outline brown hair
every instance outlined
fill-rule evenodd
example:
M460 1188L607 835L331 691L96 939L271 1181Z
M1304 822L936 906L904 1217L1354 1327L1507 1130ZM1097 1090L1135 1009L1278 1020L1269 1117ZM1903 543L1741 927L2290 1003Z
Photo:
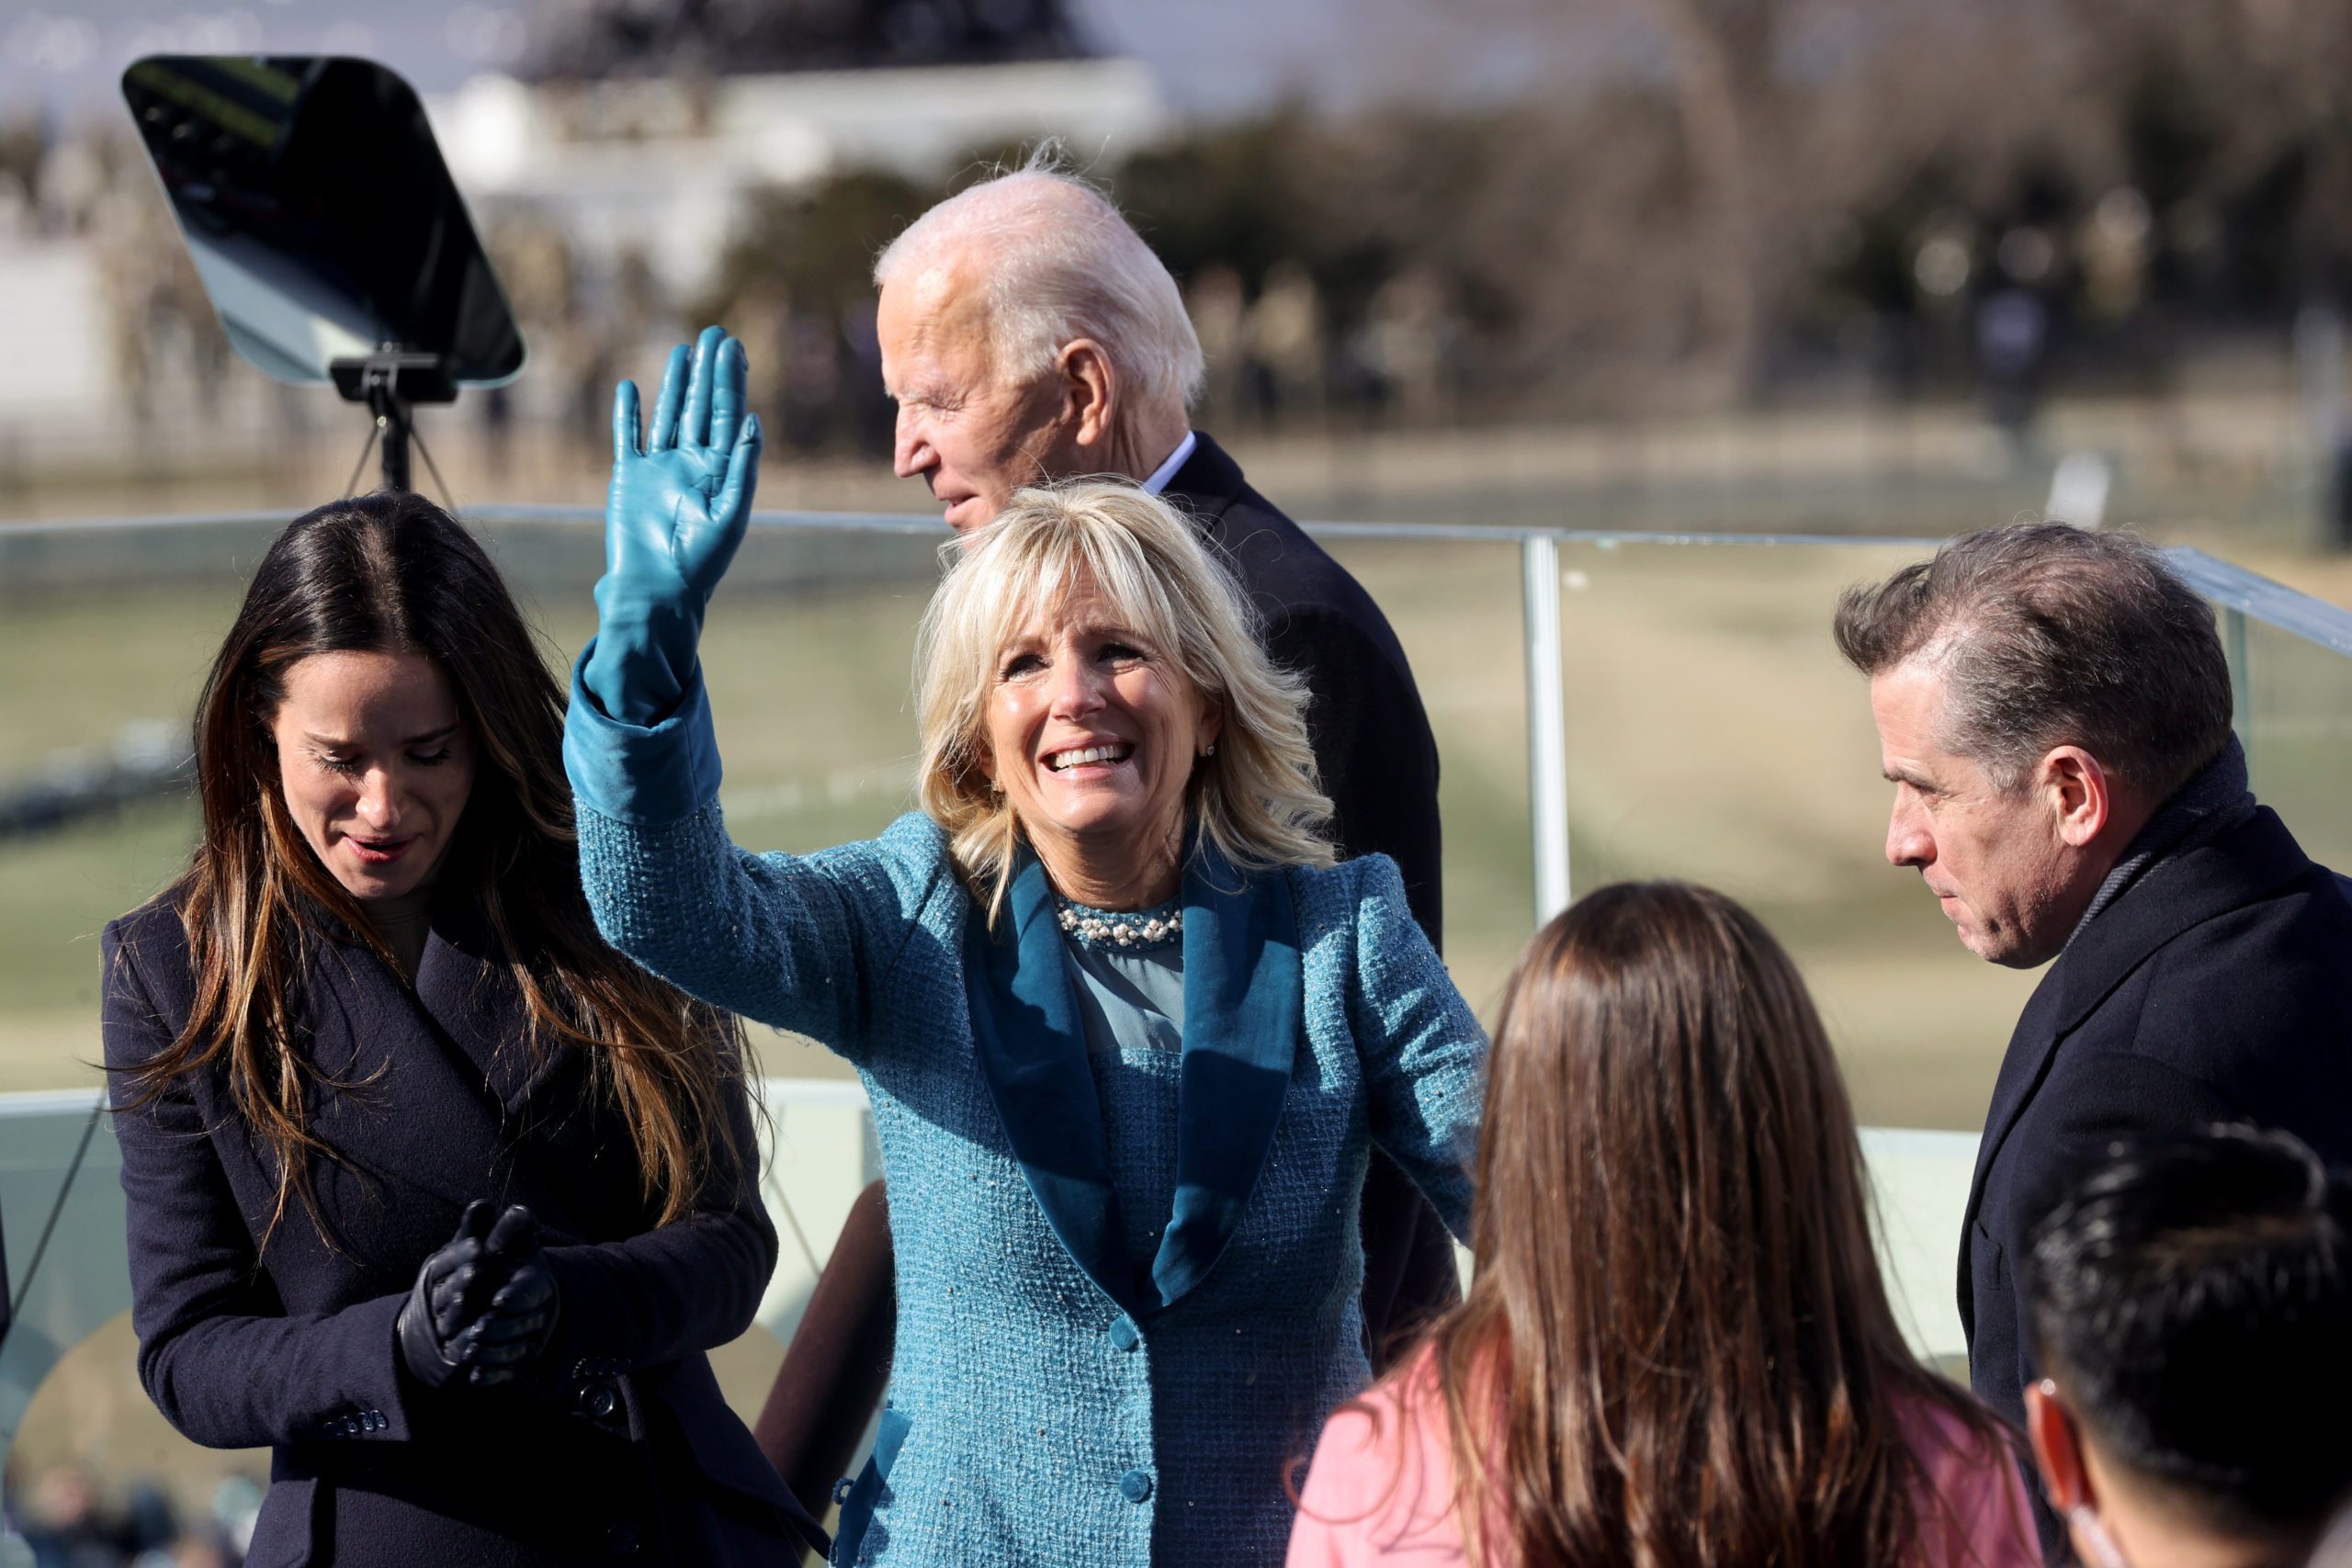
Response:
M1473 1563L1589 1565L1849 1564L1906 1562L1917 1550L1922 1470L1897 1418L1905 1407L1949 1411L1992 1452L2005 1452L1995 1419L1912 1359L1875 1265L1858 1132L1822 1025L1791 959L1753 917L1722 894L1679 883L1602 887L1553 920L1532 940L1509 986L1490 1064L1475 1212L1476 1278L1464 1302L1433 1328L1430 1362L1455 1458L1456 1507Z
M1958 536L1943 544L1930 560L1905 566L1882 583L1848 588L1838 604L1833 630L1842 656L1872 678L1916 656L1932 658L1945 674L1945 746L1979 761L2000 788L2013 788L2052 746L2075 743L2155 800L2170 795L2220 752L2229 737L2233 710L2232 683L2210 606L2141 538L2052 523L2024 523Z
M628 1126L645 1195L667 1224L691 1210L714 1168L714 1145L737 1155L728 1100L742 1092L741 1025L637 968L598 936L581 888L571 799L560 757L564 698L495 565L463 527L415 493L380 492L322 506L290 524L266 553L199 695L195 721L195 763L204 831L188 869L172 890L188 940L195 1003L174 1043L129 1074L141 1105L181 1075L224 1061L232 1104L279 1170L265 1243L297 1198L326 1235L311 1190L311 1159L338 1157L307 1123L305 1085L347 1093L363 1087L322 1076L299 1046L299 994L309 958L332 919L392 959L356 901L318 861L285 807L270 729L290 666L316 653L359 650L417 653L445 672L481 761L444 863L441 886L476 900L526 1009L525 1048L587 1047L595 1092L608 1096Z

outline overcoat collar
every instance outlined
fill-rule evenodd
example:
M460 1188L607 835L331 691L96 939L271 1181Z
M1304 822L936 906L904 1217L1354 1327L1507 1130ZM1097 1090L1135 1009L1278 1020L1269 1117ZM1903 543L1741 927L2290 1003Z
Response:
M427 941L413 986L418 1005L460 1057L459 1068L471 1067L476 1092L487 1095L503 1115L515 1114L561 1060L564 1049L551 1044L532 1052L521 1028L526 1016L523 998L483 911L472 903L453 901L435 905Z
M1067 968L1052 896L1042 865L1025 850L1006 898L1006 916L992 931L976 910L966 933L966 966L976 1053L1014 1156L1052 1230L1074 1260L1105 1293L1132 1314L1148 1313L1174 1303L1207 1274L1232 1237L1272 1144L1285 1097L1303 1014L1303 971L1291 890L1280 872L1244 878L1205 843L1190 857L1183 881L1184 1027L1179 1085L1177 1177L1170 1222L1148 1278L1136 1279L1129 1261L1074 983Z
M318 1064L339 1076L361 1069L361 1059L388 1043L387 1030L400 1033L398 1020L411 1020L430 1049L401 1051L392 1060L397 1071L445 1074L465 1090L460 1098L444 1100L445 1114L483 1113L483 1131L495 1137L501 1122L518 1113L564 1059L561 1049L529 1050L523 1035L526 1014L522 996L483 909L470 899L436 899L416 975L407 985L367 939L324 908L313 908L316 926L327 937L328 959L345 978L311 1005L332 1005L345 1012L341 1044L349 1057Z
M2186 931L2214 917L2251 903L2301 875L2312 864L2274 811L2261 807L2245 824L2151 870L2142 882L2085 925L2039 984L2019 1018L1999 1071L1981 1141L1966 1212L1973 1223L1991 1164L2047 1073L2058 1043L2103 1003L2145 960Z
M364 936L321 906L307 910L315 939L308 947L300 1025L308 1053L322 1077L315 1129L340 1155L339 1164L368 1182L447 1208L449 1223L469 1200L485 1195L484 1182L512 1145L532 1096L565 1052L545 1051L536 1062L522 1039L524 1011L518 990L479 908L465 899L436 901L414 984L407 983Z
M1239 465L1205 433L1194 429L1195 449L1170 479L1162 493L1183 502L1207 535L1218 538L1224 515L1249 487Z

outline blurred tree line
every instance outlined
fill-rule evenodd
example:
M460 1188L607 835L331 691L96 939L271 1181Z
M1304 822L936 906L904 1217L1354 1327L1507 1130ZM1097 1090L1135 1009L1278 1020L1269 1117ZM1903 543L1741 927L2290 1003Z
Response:
M1254 118L1190 126L1164 144L1080 169L1121 203L1182 283L1211 362L1204 424L1306 427L1626 416L1754 401L1981 397L1991 416L2021 431L2045 388L2155 391L2214 347L2260 343L2282 363L2296 312L2339 308L2352 283L2352 0L1459 0L1558 86L1508 101L1275 107ZM714 275L694 298L674 299L639 251L593 252L548 212L484 207L482 226L532 344L531 384L480 402L496 430L513 416L601 439L611 382L682 327L722 318L746 337L772 436L797 449L887 450L892 413L880 386L869 265L877 250L935 199L1024 152L1003 147L933 181L870 171L749 197ZM0 124L0 233L97 238L115 359L135 412L219 383L226 351L142 164L119 134L58 139L34 118ZM588 66L707 83L718 63L772 68L828 27L831 63L900 63L935 47L956 61L1083 51L1060 4L922 3L923 17L880 0L598 0L545 42L542 79Z
M1198 130L1122 162L1083 169L1125 208L1183 285L1213 365L1205 423L1237 415L1276 423L1438 421L1622 412L1830 395L1983 395L2028 402L2044 381L2150 389L2213 341L2256 331L2278 341L2298 308L2340 300L2352 278L2351 0L1473 0L1535 42L1597 10L1619 12L1653 48L1553 96L1507 104L1325 113L1300 105ZM1000 148L936 184L865 172L754 199L696 316L725 318L774 344L762 399L794 444L876 446L888 431L873 365L870 267L876 251L932 201L1020 154Z

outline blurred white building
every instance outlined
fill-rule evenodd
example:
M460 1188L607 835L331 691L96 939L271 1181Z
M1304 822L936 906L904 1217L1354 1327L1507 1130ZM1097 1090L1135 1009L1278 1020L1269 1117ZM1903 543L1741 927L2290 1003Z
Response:
M560 235L570 256L607 277L623 256L644 264L662 299L688 299L707 282L751 195L868 167L933 180L982 152L1055 135L1080 164L1115 163L1166 133L1173 118L1150 72L1132 60L1082 60L537 85L490 73L424 102L443 154L481 229L508 213L526 213ZM111 190L98 174L47 182L67 194L91 184L75 216L0 212L0 344L40 372L0 380L0 491L34 468L85 468L120 446L132 381L138 382L141 450L152 458L181 447L226 455L280 444L303 424L339 429L350 423L326 393L285 390L234 361L208 381L189 379L185 323L122 304L153 292L151 274L182 244L147 172L133 164L115 170ZM580 349L549 333L530 342L532 374L516 404L527 420L561 405ZM92 160L87 141L65 141L52 153L64 175ZM673 322L639 323L666 343ZM208 311L202 301L173 299L179 310Z
M1014 63L534 86L498 74L479 77L426 106L444 154L469 203L527 205L555 222L580 251L607 259L627 246L642 252L668 293L695 289L722 248L746 193L801 185L848 170L881 167L918 178L937 177L980 151L1049 136L1060 137L1080 162L1115 162L1163 134L1171 118L1151 73L1137 61L1109 59Z

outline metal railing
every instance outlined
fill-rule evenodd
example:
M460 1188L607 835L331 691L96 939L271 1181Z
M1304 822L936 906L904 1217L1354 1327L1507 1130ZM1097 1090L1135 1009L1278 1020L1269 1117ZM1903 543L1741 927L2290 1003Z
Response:
M0 1459L14 1440L32 1393L64 1352L129 1304L122 1206L111 1130L89 1089L0 1096L0 1223L9 1321L0 1343ZM1516 547L1521 583L1534 918L1544 921L1571 897L1562 554L1564 547L1756 550L1805 547L1932 550L1935 539L1786 535L1608 533L1570 529L1328 523L1307 528L1320 539L1508 544ZM853 1197L873 1172L871 1123L855 1084L771 1078L765 1088L783 1146L770 1164L769 1200L786 1240L784 1260L761 1311L761 1323L786 1337ZM1948 1359L1964 1351L1950 1280L1958 1227L1977 1141L1973 1134L1871 1127L1863 1135L1882 1212L1881 1252L1918 1351ZM2260 624L2327 655L2352 659L2352 614L2195 549L2171 549L2171 563L2218 607L2246 715L2248 626ZM123 529L174 531L280 523L293 514L245 513L99 520L64 524L0 524L0 587L15 563ZM944 537L933 516L757 513L756 528L791 533ZM596 526L601 511L579 506L482 506L466 513L477 525Z

